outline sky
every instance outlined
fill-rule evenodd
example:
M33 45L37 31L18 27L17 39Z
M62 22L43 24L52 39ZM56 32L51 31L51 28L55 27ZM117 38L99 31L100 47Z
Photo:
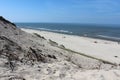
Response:
M38 22L61 23L89 23L106 24L120 24L120 0L0 0L0 15L14 22Z

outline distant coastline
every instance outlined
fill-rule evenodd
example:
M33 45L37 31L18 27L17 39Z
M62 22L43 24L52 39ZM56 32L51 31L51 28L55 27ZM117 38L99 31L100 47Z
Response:
M113 41L118 42L120 41L120 27L113 27L109 26L111 27L99 25L91 25L85 24L87 25L83 24L85 25L81 24L71 24L65 23L67 24L59 23L16 23L19 28L23 28L37 30L47 31L52 32L66 34L70 35L74 35L86 37L95 38L100 39Z

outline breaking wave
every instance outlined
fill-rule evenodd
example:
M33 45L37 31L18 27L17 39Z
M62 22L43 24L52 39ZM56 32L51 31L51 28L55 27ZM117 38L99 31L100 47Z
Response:
M54 32L67 33L72 33L72 32L65 30L55 30L44 28L38 28L39 30L50 31Z
M98 37L109 39L114 40L120 40L120 38L116 37L108 36L102 35L98 35Z

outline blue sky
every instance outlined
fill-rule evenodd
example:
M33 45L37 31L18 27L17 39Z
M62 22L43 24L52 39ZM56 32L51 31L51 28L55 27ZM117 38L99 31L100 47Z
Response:
M49 22L66 23L89 23L106 24L120 24L120 0L0 0L0 15L3 16L8 19L14 22Z

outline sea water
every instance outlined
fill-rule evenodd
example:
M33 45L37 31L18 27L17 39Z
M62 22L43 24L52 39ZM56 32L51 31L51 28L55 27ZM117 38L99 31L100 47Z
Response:
M120 25L108 25L92 24L81 24L75 23L77 24L73 23L16 23L17 26L21 28L25 28L39 30L54 32L59 33L72 35L83 36L95 38L105 39L115 41L120 41Z

